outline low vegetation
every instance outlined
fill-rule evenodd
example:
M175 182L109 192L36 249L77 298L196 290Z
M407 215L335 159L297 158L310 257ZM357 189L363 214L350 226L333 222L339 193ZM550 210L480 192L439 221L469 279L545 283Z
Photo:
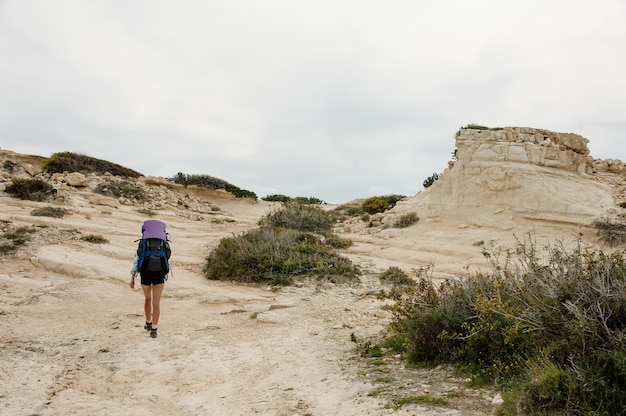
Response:
M232 194L237 197L244 198L251 198L256 200L257 196L254 192L242 189L223 180L209 175L186 174L179 172L174 176L167 179L170 180L178 184L186 186L194 185L214 190L224 190Z
M384 196L376 196L368 198L362 203L361 207L364 212L370 214L382 213L383 212L394 207L398 201L404 198L404 196L398 195L388 195Z
M69 152L59 152L54 154L44 162L42 169L44 172L51 173L80 172L84 174L88 174L92 173L101 175L107 173L117 176L135 178L143 176L141 173L111 162L80 154Z
M339 249L344 249L349 247L353 245L353 241L349 239L343 238L334 233L330 232L325 232L321 234L325 237L323 241L326 245Z
M31 227L21 227L13 228L11 223L4 221L3 220L2 225L3 232L0 236L0 255L10 254L16 251L21 246L30 240L31 236L36 230Z
M608 219L598 219L594 224L600 238L606 243L613 246L619 245L626 242L626 223L621 222L617 221L613 221Z
M395 301L390 341L385 345L392 345L413 364L452 363L467 372L475 383L489 383L505 391L505 402L499 414L513 415L520 409L526 414L610 415L621 414L626 407L626 313L626 274L624 253L588 250L577 247L569 250L561 245L544 248L545 256L540 256L533 244L520 244L516 254L483 252L492 264L491 272L483 272L437 283L427 277L428 269L418 271L415 283L400 290L392 290L389 295ZM397 270L390 275L402 275Z
M9 172L9 173L13 173L15 169L18 165L16 162L9 160L5 160L3 163L3 168Z
M320 208L315 206L295 203L287 203L280 209L268 214L259 221L260 227L237 236L223 238L218 245L207 257L203 270L207 278L214 280L230 280L246 282L257 282L282 285L290 285L296 277L311 276L332 281L355 279L361 272L350 260L339 255L334 251L334 247L344 247L352 243L348 240L342 239L334 235L331 230L332 224L331 216Z
M106 238L100 235L94 234L88 234L90 235L81 236L79 240L95 244L104 244L109 242Z
M460 133L461 135L461 130L467 129L472 130L483 130L496 131L504 129L500 127L489 127L472 123L471 123L464 126L462 127L456 132L455 137L459 137ZM456 158L456 149L453 153L454 158Z
M447 404L448 400L442 397L435 397L427 394L425 395L413 396L409 396L398 399L393 407L396 411L397 410L408 404L416 404L414 403L439 406L443 406Z
M66 215L67 211L66 209L58 207L53 207L50 206L46 207L37 208L31 211L31 216L41 216L57 218L62 218Z
M366 213L363 209L362 205L340 205L333 210L334 217L339 221L345 220L346 218L359 217L363 216Z
M271 194L262 198L262 200L270 202L291 202L292 198L288 196L280 194Z
M396 266L391 266L381 273L379 277L380 281L385 284L391 284L397 286L412 286L415 284L415 280L408 275L405 271L400 268Z
M489 127L472 123L469 123L469 124L461 128L462 129L484 130L497 131L503 129L500 127Z
M262 200L270 202L281 202L285 203L290 202L294 202L302 204L310 204L317 205L326 204L323 200L313 197L295 197L293 198L285 195L279 194L273 194L265 196Z
M372 214L381 213L391 208L392 206L389 201L382 197L378 196L372 197L366 199L362 204L362 208L365 213Z
M95 187L94 192L102 195L119 198L121 197L137 201L144 200L146 197L144 191L136 184L132 182L124 180L113 180L109 179L99 184Z
M11 183L6 186L4 191L12 196L23 200L44 201L50 198L54 193L54 188L48 183L40 179L31 179L13 178Z
M329 214L318 207L297 203L288 203L282 205L281 209L276 210L265 215L259 222L260 227L281 228L286 228L301 231L313 232L330 231L333 224L332 218Z
M416 212L409 212L407 213L402 215L397 219L394 222L393 226L396 228L406 228L414 224L419 221L419 218Z

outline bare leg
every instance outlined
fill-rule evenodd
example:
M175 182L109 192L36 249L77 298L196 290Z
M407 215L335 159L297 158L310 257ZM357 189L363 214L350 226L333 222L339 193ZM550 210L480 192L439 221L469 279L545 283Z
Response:
M153 316L152 301L152 286L146 285L142 285L145 300L144 305L144 310L146 318L146 322L153 322L152 320Z
M164 288L164 284L152 285L152 319L153 317L152 326L153 328L157 328L160 315L160 302L162 293Z

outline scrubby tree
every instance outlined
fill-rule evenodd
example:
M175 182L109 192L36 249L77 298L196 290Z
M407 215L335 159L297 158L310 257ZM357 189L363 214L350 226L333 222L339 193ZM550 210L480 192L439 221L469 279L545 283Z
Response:
M435 173L432 174L432 175L425 179L423 183L423 187L426 188L430 187L439 177L439 174Z

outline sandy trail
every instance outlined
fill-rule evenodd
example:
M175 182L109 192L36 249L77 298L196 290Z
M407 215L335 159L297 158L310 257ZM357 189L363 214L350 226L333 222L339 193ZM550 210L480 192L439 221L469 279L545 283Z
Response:
M368 295L365 287L324 288L315 286L285 288L278 291L203 281L191 273L177 273L168 286L163 301L163 315L157 340L151 339L143 329L142 296L138 290L132 292L121 279L69 279L46 276L47 285L32 284L39 278L28 266L1 276L5 293L2 312L3 414L54 414L131 415L152 414L156 408L162 414L200 415L205 414L241 415L252 414L277 415L312 414L387 414L380 401L367 395L373 387L358 374L358 366L352 362L354 345L350 340L350 334L368 335L384 326L377 300ZM22 299L20 291L30 294Z
M29 216L29 211L42 204L3 198L2 220L15 226L37 226L44 241L15 256L0 256L0 361L0 413L10 415L145 415L157 413L167 415L385 415L394 413L433 415L477 415L488 406L489 398L463 396L455 403L442 407L414 404L395 410L377 390L384 368L372 369L359 358L353 338L363 340L381 333L389 322L389 315L375 295L381 288L377 276L367 270L387 268L387 259L377 264L366 243L360 243L348 254L367 271L359 284L324 284L309 282L278 289L208 281L201 274L203 258L221 238L251 228L273 205L222 201L223 211L198 218L172 210L161 211L158 217L166 222L172 241L174 274L164 290L158 339L151 339L143 328L143 298L140 289L131 290L128 285L132 254L143 217L131 207L94 207L79 195L71 199L72 214L60 219ZM413 371L398 387L413 395L435 390L437 382L446 390L458 388L444 380L424 379ZM79 235L100 234L110 242L100 245L79 241ZM400 359L385 368L403 369Z

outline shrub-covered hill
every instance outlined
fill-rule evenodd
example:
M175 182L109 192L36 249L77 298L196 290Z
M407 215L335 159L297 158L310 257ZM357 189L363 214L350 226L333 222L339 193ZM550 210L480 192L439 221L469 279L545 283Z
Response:
M98 182L96 192L107 196L139 200L143 200L146 196L136 183L138 179L146 178L141 173L109 161L71 152L57 152L47 158L36 156L24 155L0 149L0 156L2 163L2 170L0 178L5 182L11 179L18 179L22 182L13 186L16 194L28 197L33 194L28 188L28 183L23 180L32 179L47 182L56 189L57 184L68 184L72 186L87 186L89 176L93 182ZM185 186L195 186L212 190L219 190L227 192L237 197L257 199L256 194L233 185L224 180L207 175L185 174L180 172L164 180L154 179L162 183L166 181ZM30 183L33 187L42 185ZM41 198L40 194L36 197Z

